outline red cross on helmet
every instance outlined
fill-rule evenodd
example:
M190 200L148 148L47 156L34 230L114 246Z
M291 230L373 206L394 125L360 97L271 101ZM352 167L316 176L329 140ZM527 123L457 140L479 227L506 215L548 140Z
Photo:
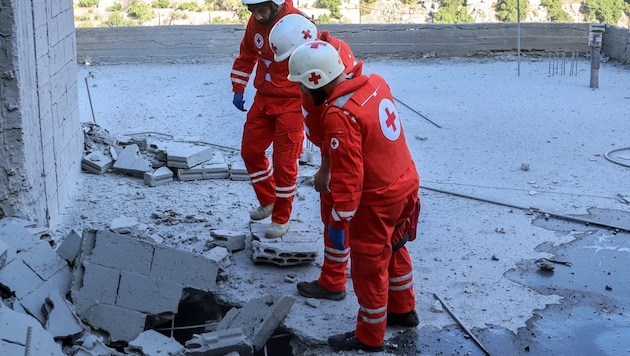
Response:
M296 48L305 43L317 40L317 29L314 23L302 15L296 14L288 14L276 23L271 30L269 36L269 42L274 53L274 59L279 62L288 58Z
M242 0L242 3L245 5L251 5L265 3L271 0L268 0ZM282 0L272 0L271 1L272 2L276 4L277 5L281 5L286 1Z
M333 81L344 71L345 67L336 49L331 45L323 41L313 41L302 45L297 48L289 58L289 71L288 80L295 82L299 82L306 87L310 89L317 89L322 87Z

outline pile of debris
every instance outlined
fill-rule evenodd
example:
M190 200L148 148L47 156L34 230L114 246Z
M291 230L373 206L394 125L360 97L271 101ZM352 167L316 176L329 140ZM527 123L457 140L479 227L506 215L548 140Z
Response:
M272 294L250 300L241 305L226 305L214 298L222 283L228 283L232 253L250 248L253 262L286 266L313 263L317 257L321 242L319 234L296 227L280 239L264 238L265 224L251 221L248 231L212 230L204 252L197 253L162 244L159 238L152 238L135 218L122 216L111 222L107 228L72 231L55 248L48 230L39 228L31 222L15 218L0 219L0 354L15 355L156 355L224 355L236 352L240 355L252 355L263 348L286 316L295 301L295 297ZM150 187L180 180L220 179L249 180L247 173L235 151L197 141L175 141L168 135L150 133L116 136L89 122L85 127L85 155L81 165L84 171L95 174L118 173L140 178ZM193 304L198 324L186 327L188 332L178 332L178 319L189 304ZM166 225L196 218L168 211L154 219Z
M38 235L41 231L27 221L13 218L0 220L0 339L0 351L7 355L154 355L153 349L172 355L223 355L235 351L242 355L253 355L254 351L262 348L287 314L296 299L290 296L272 295L251 300L241 307L223 307L205 315L206 319L190 340L176 340L172 335L174 328L166 327L159 333L160 327L172 325L181 305L196 299L199 305L217 304L212 299L218 281L227 279L230 263L230 254L227 248L218 246L203 254L194 253L105 230L84 231L81 235L71 232L56 249ZM225 245L238 246L228 236Z

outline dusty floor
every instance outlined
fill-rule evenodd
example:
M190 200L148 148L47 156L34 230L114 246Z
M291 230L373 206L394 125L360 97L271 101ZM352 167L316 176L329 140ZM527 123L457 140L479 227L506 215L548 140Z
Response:
M516 58L403 61L366 60L366 72L378 72L388 80L398 103L409 145L421 175L422 212L418 239L408 246L414 258L414 277L420 326L414 330L388 330L389 353L400 355L483 355L482 347L466 336L457 319L492 354L613 355L630 351L628 323L628 287L622 268L628 259L628 233L621 231L630 224L629 145L630 69L611 63L601 63L599 89L589 89L589 61L580 58L575 75L551 72L547 58L529 58L517 64ZM237 160L244 115L232 106L229 79L231 63L81 66L79 76L82 121L92 121L116 135L159 133L182 139L196 137L218 146L229 160ZM84 173L71 203L53 232L60 239L71 229L106 227L116 216L131 216L148 225L168 244L189 250L203 251L210 229L249 230L247 211L257 205L249 183L224 180L177 182L150 188L140 179L113 174L97 175ZM325 344L329 335L353 330L357 305L349 280L348 297L342 302L324 301L315 309L297 295L294 281L317 279L321 257L314 265L285 268L253 264L250 251L235 252L229 278L216 298L227 304L238 305L252 298L276 291L299 298L282 324L292 335L297 355L334 354ZM318 197L309 183L316 167L301 166L300 184L292 218L296 231L320 234ZM203 217L205 221L167 226L155 222L155 215L167 211ZM536 262L541 258L571 262L571 266L553 263L553 272L541 270ZM441 306L436 294L445 302L457 320ZM246 91L246 106L252 103L253 89Z

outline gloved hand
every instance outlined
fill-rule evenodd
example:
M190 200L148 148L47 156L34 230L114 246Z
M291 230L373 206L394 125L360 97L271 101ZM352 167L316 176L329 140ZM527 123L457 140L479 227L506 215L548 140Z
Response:
M244 109L244 104L243 93L234 93L233 102L234 106L240 110L242 111L246 111L245 107Z
M345 229L337 229L329 225L328 230L328 236L332 243L340 250L345 250L344 239L345 241Z

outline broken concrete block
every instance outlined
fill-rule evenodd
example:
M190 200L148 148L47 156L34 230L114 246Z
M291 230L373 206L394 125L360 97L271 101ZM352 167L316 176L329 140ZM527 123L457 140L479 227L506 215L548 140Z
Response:
M16 258L9 263L2 269L0 271L0 284L7 286L18 298L25 297L33 291L43 285L44 281L32 270L23 262L21 258Z
M280 239L269 239L264 237L266 225L258 222L250 223L252 237L253 261L259 263L269 263L281 266L289 266L312 263L316 260L319 251L321 247L318 243L320 236L309 232L302 232L297 229L292 229L284 236Z
M56 250L57 254L63 259L70 262L74 262L79 255L81 250L81 245L82 239L78 232L72 229L66 236L63 241Z
M146 321L146 314L136 311L112 305L96 302L88 308L82 316L89 324L95 328L108 332L111 341L130 341L136 338L144 329Z
M203 253L203 255L210 260L214 261L218 268L218 273L217 280L227 280L229 276L227 271L232 262L230 258L231 254L225 247L217 246Z
M28 331L30 327L29 350L29 355L37 355L64 356L61 346L54 341L52 335L43 329L42 325L34 318L26 314L14 311L0 301L0 354L5 355L25 355L25 353Z
M249 174L245 166L244 161L240 160L237 160L231 164L230 172L230 176L231 180L240 181L249 181L250 179Z
M182 142L174 142L157 142L152 144L151 146L159 156L160 153L166 155L166 159L168 167L183 168L187 169L209 160L212 158L213 149L208 146L203 146L192 143Z
M45 323L45 315L43 311L43 306L47 297L51 291L58 290L65 294L70 290L71 284L71 270L66 266L60 269L39 287L24 297L18 298L20 303L26 310L43 324Z
M240 328L245 336L250 340L255 350L259 350L265 345L269 338L280 324L287 314L296 299L290 296L276 295L268 295L263 297L253 299L247 302L229 322L225 323L218 323L216 331Z
M132 229L138 225L140 225L136 218L132 217L121 216L112 220L112 222L110 225L110 230L116 233L121 234L127 234L131 233Z
M150 163L140 155L138 145L132 144L133 145L126 146L119 155L113 166L114 171L127 174L138 177L143 177L145 172L151 172L153 169Z
M98 174L103 174L113 167L114 162L112 158L99 151L98 151L87 154L82 160L81 165L82 169L91 173Z
M185 286L207 292L213 291L215 287L219 268L218 263L200 254L190 252L177 249L172 247L156 245L153 261L149 264L151 277L160 278L167 280L176 281Z
M210 233L214 240L213 243L219 246L225 247L228 251L232 252L241 250L245 249L245 243L247 236L245 233L235 231L227 230L220 230L211 230Z
M39 242L27 229L25 225L27 222L20 219L10 218L5 218L0 221L0 241L3 241L8 247L6 264L16 257L16 254L29 249Z
M114 305L116 302L118 288L120 277L120 270L95 264L88 261L84 261L81 266L84 270L82 279L77 281L73 280L73 282L81 286L72 286L76 291L72 297L75 306L79 315L83 316L92 305L97 302Z
M152 172L145 172L143 177L146 185L153 187L163 185L169 183L173 181L173 172L168 167L164 166L159 168Z
M63 268L67 268L67 263L62 258L58 256L49 244L45 242L40 242L28 250L21 253L20 256L24 262L26 264L43 280L47 280L58 271Z
M176 314L178 309L178 305L182 297L184 287L178 284L173 281L160 278L154 278L125 271L121 271L121 276L117 293L116 305L125 308L155 315L163 313L171 313Z
M120 270L133 271L140 274L149 275L151 271L151 263L153 259L154 251L154 246L150 243L130 236L118 234L104 230L99 230L96 234L95 246L91 253L90 260L91 262L102 266L114 268Z
M234 352L241 356L254 356L254 351L252 346L240 328L233 328L231 329L217 331L195 335L185 343L187 356L222 356L230 354Z
M46 319L45 328L54 338L64 338L76 336L83 331L84 327L81 321L75 313L74 308L60 291L56 290L57 291L52 291L46 299L44 306Z
M8 257L9 246L5 243L2 241L0 241L0 269L2 269L5 265L7 261Z
M134 340L130 341L126 351L135 355L135 351L139 351L142 355L151 356L157 356L161 355L165 356L172 355L183 355L185 348L177 341L173 338L170 338L153 330L148 330L143 332Z
M125 355L118 352L114 349L108 347L104 344L102 340L94 335L88 333L84 333L80 338L75 341L74 345L71 346L69 350L68 355L77 356L99 356L103 355L112 356L120 356Z
M188 169L177 169L177 175L178 179L184 181L191 180L214 179L224 179L230 177L230 169L222 153L217 151L214 151L210 160Z

